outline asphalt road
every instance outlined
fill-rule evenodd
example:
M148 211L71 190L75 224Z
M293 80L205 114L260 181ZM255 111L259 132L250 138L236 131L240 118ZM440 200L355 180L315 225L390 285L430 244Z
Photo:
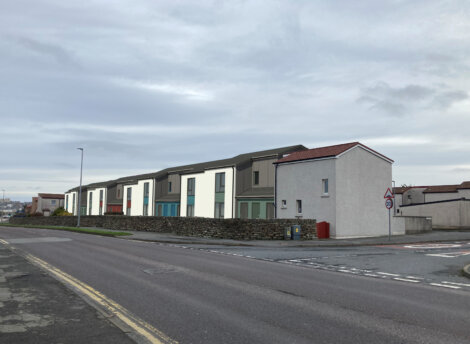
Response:
M234 247L207 245L192 245L191 247L215 253L238 256L248 257L282 263L303 266L307 268L327 270L352 274L359 274L369 277L395 279L395 281L426 284L438 287L460 289L470 292L470 280L462 275L462 267L470 263L470 241L455 241L457 242L405 244L370 246L338 247L280 247L276 248L264 247Z
M262 260L166 245L39 229L0 228L0 237L13 245L42 259L100 291L180 343L470 343L470 293L459 289L439 288L422 283L416 284L352 274L348 274Z

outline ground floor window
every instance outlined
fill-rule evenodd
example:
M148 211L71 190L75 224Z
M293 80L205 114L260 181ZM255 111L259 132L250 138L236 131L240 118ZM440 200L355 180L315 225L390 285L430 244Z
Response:
M144 204L143 207L143 216L148 216L148 204Z
M273 219L275 215L274 208L274 199L263 198L259 198L255 199L245 198L247 199L238 199L237 204L237 218L256 219Z
M224 203L222 202L215 202L215 218L224 218Z
M186 216L189 217L194 217L194 205L192 204L188 204L187 207L187 211Z

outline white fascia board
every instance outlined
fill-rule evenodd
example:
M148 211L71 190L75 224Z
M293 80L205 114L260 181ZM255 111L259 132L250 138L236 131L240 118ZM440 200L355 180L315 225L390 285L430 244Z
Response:
M338 158L352 150L358 147L380 158L385 161L390 162L388 163L393 164L393 161L371 150L360 144L357 144L349 149L337 155L336 158Z

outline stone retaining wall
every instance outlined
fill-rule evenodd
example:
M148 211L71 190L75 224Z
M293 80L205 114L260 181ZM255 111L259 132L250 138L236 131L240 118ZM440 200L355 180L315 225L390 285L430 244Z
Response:
M85 227L100 227L115 230L127 230L146 231L164 233L173 233L177 235L225 239L244 240L282 240L284 236L284 228L297 224L301 226L301 240L310 240L316 237L316 220L280 219L268 220L236 219L217 219L193 217L163 217L123 216L82 216L80 226ZM10 219L10 223L17 224L67 226L76 226L78 217L72 216L49 217L15 217Z

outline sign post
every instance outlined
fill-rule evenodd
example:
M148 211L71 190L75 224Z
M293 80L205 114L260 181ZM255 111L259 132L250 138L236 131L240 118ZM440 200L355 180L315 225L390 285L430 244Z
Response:
M384 196L385 200L386 198L385 205L388 210L389 226L389 242L391 239L391 215L390 213L393 206L393 200L394 196L390 188L388 188Z

